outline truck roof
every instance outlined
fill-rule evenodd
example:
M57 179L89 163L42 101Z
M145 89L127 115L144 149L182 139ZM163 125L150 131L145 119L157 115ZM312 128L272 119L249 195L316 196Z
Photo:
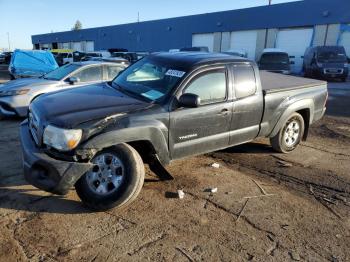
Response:
M197 52L161 52L159 53L154 53L150 55L150 58L153 58L161 60L178 67L183 67L188 68L202 65L218 63L223 62L223 63L234 62L250 62L252 61L245 58L219 53Z

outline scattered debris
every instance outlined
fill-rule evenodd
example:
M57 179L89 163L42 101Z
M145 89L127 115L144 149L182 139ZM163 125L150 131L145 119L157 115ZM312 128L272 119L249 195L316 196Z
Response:
M233 191L229 191L225 192L226 195L230 195L234 193Z
M218 192L218 188L216 187L212 188L207 188L203 191L206 192L213 193L217 193Z
M189 253L184 250L184 249L177 247L176 246L176 250L177 250L183 255L191 262L192 262L196 261L188 254Z
M294 251L290 251L289 253L292 259L292 260L296 261L300 261L301 260L300 255L296 252Z
M218 163L214 163L210 165L212 166L210 167L216 168L220 168L220 164Z
M329 198L324 197L323 200L331 204L334 204L335 206L336 203L337 202Z
M250 199L247 199L244 204L236 220L237 223L238 221L242 215L246 207L249 200Z
M285 161L280 160L276 162L282 167L290 167L294 166L290 163Z
M281 228L284 230L287 230L289 226L288 224L284 224L282 226L281 224Z
M258 186L260 190L263 195L267 195L266 191L265 191L259 183L253 179L251 180Z
M183 199L185 195L186 194L182 191L184 190L177 190L178 196L179 199Z
M343 203L347 203L347 198L341 195L334 195L334 199L335 198L339 200L345 202Z
M340 234L336 234L336 238L340 239L341 237L342 239L342 235Z
M211 188L210 191L212 193L217 193L218 189L216 186L215 188Z
M249 199L255 198L268 197L277 195L275 194L267 194L265 195L251 196L243 197L243 199Z

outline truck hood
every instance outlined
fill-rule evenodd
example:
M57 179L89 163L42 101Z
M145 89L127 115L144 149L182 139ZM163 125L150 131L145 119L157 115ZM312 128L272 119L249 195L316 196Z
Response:
M32 103L32 109L41 121L65 128L73 128L80 124L90 121L111 117L112 115L125 114L148 107L151 104L128 96L105 83L101 83L73 89L48 94L40 97Z
M0 91L4 91L17 90L34 87L46 85L50 85L59 83L59 81L48 80L41 78L24 78L22 79L18 79L10 81L4 84L0 84Z

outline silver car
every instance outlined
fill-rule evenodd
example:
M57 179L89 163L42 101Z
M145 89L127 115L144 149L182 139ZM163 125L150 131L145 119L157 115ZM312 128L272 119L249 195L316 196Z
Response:
M29 105L34 99L43 94L56 91L79 87L85 85L97 83L111 80L121 71L125 69L128 65L105 62L96 62L88 61L86 62L77 62L68 64L61 67L38 78L24 78L10 81L4 84L0 84L0 118L7 116L26 116Z

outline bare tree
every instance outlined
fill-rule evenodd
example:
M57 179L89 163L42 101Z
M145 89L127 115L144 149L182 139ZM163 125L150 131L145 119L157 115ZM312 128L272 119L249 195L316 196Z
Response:
M78 20L77 20L74 25L74 27L70 30L78 30L82 29L82 23Z

